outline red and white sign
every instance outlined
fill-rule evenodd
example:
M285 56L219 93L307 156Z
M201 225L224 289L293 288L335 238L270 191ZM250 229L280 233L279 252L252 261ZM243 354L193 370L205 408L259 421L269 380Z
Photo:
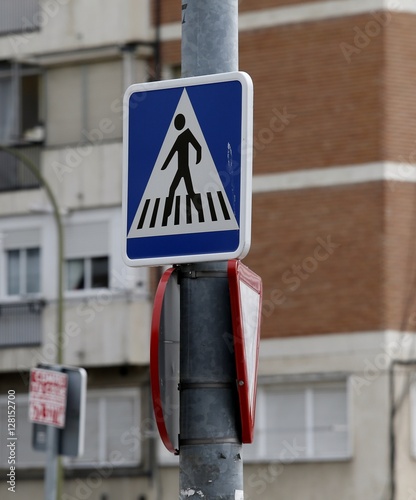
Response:
M233 328L234 348L236 360L236 366L242 428L242 443L253 443L256 401L258 360L260 337L262 294L262 282L261 278L238 260L230 260L228 264L228 272Z
M65 428L65 420L67 397L68 375L57 371L35 368L30 370L29 405L29 419L31 422L49 425L61 428Z
M175 454L179 453L179 412L180 404L178 387L179 381L180 302L180 291L176 269L172 267L165 271L159 283L155 296L152 319L151 332L150 361L150 369L152 397L155 418L161 439L168 451Z

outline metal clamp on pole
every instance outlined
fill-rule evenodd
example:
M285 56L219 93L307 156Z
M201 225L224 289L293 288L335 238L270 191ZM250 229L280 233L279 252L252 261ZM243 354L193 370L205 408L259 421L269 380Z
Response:
M193 269L188 269L186 270L182 269L179 275L179 279L183 279L212 278L227 278L227 272L211 270L203 270L197 271Z

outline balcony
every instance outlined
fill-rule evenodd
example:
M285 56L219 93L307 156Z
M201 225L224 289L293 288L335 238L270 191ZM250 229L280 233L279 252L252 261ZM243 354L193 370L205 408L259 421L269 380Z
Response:
M30 301L6 304L0 304L0 347L23 347L27 346L40 345L42 340L42 312L45 305L44 301L39 300Z
M0 192L37 188L41 186L38 180L29 169L20 160L8 153L0 150ZM16 148L16 151L23 154L36 165L40 165L40 146L24 146L22 147Z

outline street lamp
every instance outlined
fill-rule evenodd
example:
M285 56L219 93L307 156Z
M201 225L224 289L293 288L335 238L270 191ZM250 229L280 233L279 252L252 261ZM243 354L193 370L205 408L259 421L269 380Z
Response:
M64 314L63 303L63 268L64 236L62 220L58 204L54 195L48 183L41 173L37 165L23 154L11 148L0 145L0 151L3 151L20 160L31 172L45 189L48 197L52 205L54 218L56 223L58 240L58 258L57 303L56 331L57 337L57 349L56 364L61 365L63 361L63 351L62 347ZM58 429L48 425L48 440L49 446L47 459L45 495L49 498L59 500L61 496L63 470L60 458L57 454L58 438Z

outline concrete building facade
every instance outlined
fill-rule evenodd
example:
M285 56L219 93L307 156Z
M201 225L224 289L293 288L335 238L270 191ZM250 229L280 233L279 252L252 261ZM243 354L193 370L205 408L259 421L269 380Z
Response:
M255 94L253 150L254 158L252 246L245 262L263 278L264 292L255 443L244 448L245 499L411 500L416 498L416 356L414 274L414 219L415 147L413 129L416 113L414 94L416 6L410 1L304 0L240 0L240 68L252 76ZM89 376L86 450L82 459L65 459L64 499L173 499L178 497L178 459L165 452L154 430L149 395L149 342L152 300L159 269L128 269L121 260L121 181L123 92L130 83L180 76L181 3L176 0L163 0L158 4L142 0L13 0L0 4L0 144L12 146L37 163L58 201L64 227L65 288L64 363L86 367ZM40 362L54 362L56 354L57 274L57 232L50 203L43 187L9 154L0 151L0 427L6 429L8 390L16 391L18 440L17 499L43 499L43 454L31 450L27 390L28 370ZM4 443L0 448L0 466L6 478L8 450ZM6 481L0 487L8 495Z

